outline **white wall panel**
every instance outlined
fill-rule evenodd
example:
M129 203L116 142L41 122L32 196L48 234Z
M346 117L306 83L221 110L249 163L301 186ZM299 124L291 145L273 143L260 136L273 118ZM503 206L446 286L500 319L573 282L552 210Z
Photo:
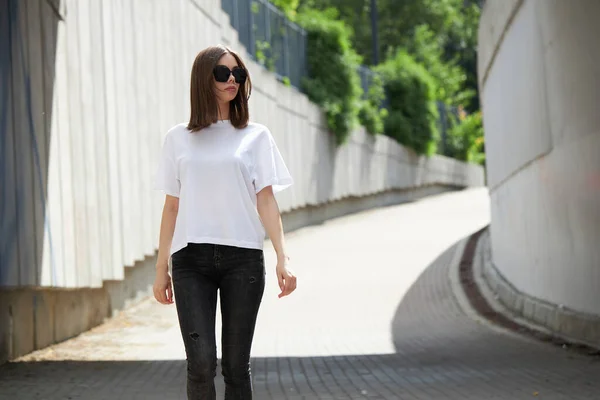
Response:
M20 285L19 278L20 270L18 226L19 222L18 194L20 182L17 178L18 161L15 151L15 136L17 132L13 115L14 101L14 92L23 89L16 84L13 69L16 62L11 63L13 40L13 32L18 32L15 22L16 17L14 8L9 5L8 9L0 13L0 26L4 27L5 32L0 35L0 46L3 56L0 60L0 65L2 73L0 81L0 117L2 122L0 135L0 172L2 181L6 188L0 192L2 218L0 218L0 232L2 240L0 248L0 279L5 285L16 286Z
M56 61L54 90L55 94L53 112L56 116L51 135L50 142L56 141L58 145L51 147L58 151L51 154L51 158L59 159L54 165L59 168L60 185L58 189L61 193L55 198L61 202L61 221L49 220L50 232L60 229L62 233L62 244L58 237L49 244L51 247L50 251L53 255L55 247L61 246L63 253L62 265L56 267L63 270L63 280L59 280L56 285L62 287L76 287L78 282L79 268L76 245L75 211L76 199L73 184L73 161L72 152L73 142L71 138L73 129L70 123L70 114L78 109L70 108L68 57L67 34L66 23L57 23L57 34ZM54 187L48 190L53 191ZM51 170L50 175L54 174Z
M500 273L519 291L528 296L582 313L600 315L600 203L599 199L600 181L600 115L597 111L600 94L600 49L597 44L600 27L595 21L600 12L600 2L593 0L525 0L521 2L510 2L515 8L515 17L509 20L505 0L488 0L480 24L479 44L482 54L496 54L488 65L480 64L480 74L484 67L489 72L482 88L488 169L491 191L491 239L493 261ZM488 34L491 28L505 35Z
M64 156L70 158L71 166L67 173L71 175L67 182L72 188L74 227L74 242L67 244L75 249L75 264L69 267L76 271L75 285L79 287L88 285L90 281L90 262L89 258L87 197L88 187L95 183L86 181L86 173L87 163L85 157L85 119L81 88L83 77L83 72L81 68L80 49L80 31L87 28L80 26L79 9L77 2L69 2L67 6L68 11L64 22L65 30L67 69L65 79L67 86L67 118L65 122L69 127L70 153Z
M119 91L118 84L118 69L120 64L116 49L118 48L115 42L119 40L115 30L114 17L116 0L108 0L103 3L99 15L102 22L102 55L104 75L105 115L105 122L106 130L104 134L106 141L106 175L108 182L107 188L108 202L107 206L108 215L107 226L109 230L108 235L107 247L102 249L106 256L106 261L108 265L107 273L115 279L122 279L124 275L123 262L123 245L121 225L122 221L121 192L121 183L122 179L120 168L121 163L120 154L120 149L118 95Z
M24 33L13 38L12 49L13 71L12 81L13 87L12 110L15 151L15 168L17 185L17 222L18 250L19 263L28 267L19 270L19 284L24 285L36 285L38 281L38 261L39 255L34 251L38 248L36 241L39 228L36 224L35 217L35 193L34 189L35 181L35 166L34 151L35 127L33 119L30 65L30 59L28 50L30 38L33 42L40 39L31 37L28 31L28 9L25 3L21 3L14 11L15 15L14 22L18 32Z

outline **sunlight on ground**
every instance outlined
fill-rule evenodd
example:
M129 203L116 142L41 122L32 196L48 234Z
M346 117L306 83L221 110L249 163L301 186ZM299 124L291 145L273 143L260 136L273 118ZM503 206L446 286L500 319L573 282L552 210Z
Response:
M397 309L405 294L427 267L452 245L489 223L489 201L486 188L481 188L436 195L416 202L373 210L333 220L319 226L306 228L286 235L292 268L298 276L298 289L291 297L277 299L279 291L274 274L275 256L268 241L265 245L267 268L267 284L254 341L252 357L313 356L395 353L391 324ZM36 352L20 359L24 361L47 360L169 360L185 358L174 306L160 305L152 299L145 299L105 324L68 341Z

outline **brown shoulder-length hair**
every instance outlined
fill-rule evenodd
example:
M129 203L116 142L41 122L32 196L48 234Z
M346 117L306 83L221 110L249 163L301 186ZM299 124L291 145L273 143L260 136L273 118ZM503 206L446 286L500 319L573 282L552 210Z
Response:
M188 129L194 132L207 127L213 123L217 123L219 116L219 110L216 96L214 90L215 87L213 75L213 70L222 56L228 53L232 55L236 60L239 67L248 70L238 54L229 48L222 45L218 45L209 47L203 50L197 55L193 64L191 73L190 92L191 111L188 125ZM233 126L237 128L243 128L248 125L249 117L249 111L248 102L251 92L251 81L249 75L244 84L240 85L237 95L230 103L230 121Z

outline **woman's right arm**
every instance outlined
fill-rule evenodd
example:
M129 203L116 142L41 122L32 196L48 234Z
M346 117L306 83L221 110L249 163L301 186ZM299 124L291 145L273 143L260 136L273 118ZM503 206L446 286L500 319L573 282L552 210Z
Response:
M153 290L156 300L163 304L173 304L173 293L171 279L168 270L168 264L177 215L178 214L179 198L174 196L166 195L165 201L162 214L159 242L159 246L156 265L156 275Z

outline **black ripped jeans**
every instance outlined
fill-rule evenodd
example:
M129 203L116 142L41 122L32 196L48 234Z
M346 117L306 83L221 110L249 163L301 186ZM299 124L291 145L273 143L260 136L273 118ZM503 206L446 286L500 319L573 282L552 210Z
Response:
M208 400L216 399L214 380L216 373L216 345L215 324L217 296L219 290L222 319L222 354L221 367L226 387L225 400L243 400L252 399L252 388L250 370L250 353L258 311L264 291L265 281L264 254L261 250L211 244L191 244L172 255L173 286L179 322L187 357L187 399Z

